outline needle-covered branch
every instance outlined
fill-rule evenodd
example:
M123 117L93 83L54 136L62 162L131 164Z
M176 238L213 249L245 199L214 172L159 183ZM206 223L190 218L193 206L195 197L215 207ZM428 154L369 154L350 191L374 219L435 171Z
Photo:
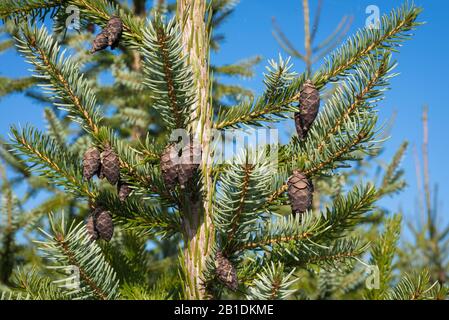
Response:
M382 16L380 29L366 27L361 29L340 48L333 52L322 67L313 75L312 80L317 88L321 89L328 83L346 75L351 69L360 64L368 57L376 57L380 51L396 51L404 41L410 39L412 30L421 24L416 21L421 9L414 6L405 5L400 8L392 11L389 15ZM307 76L303 74L277 93L272 100L266 101L267 91L258 99L238 105L218 117L214 126L219 129L244 125L254 125L266 121L277 121L272 116L283 119L292 109L292 104L296 103L299 98L299 91Z
M319 246L319 243L326 244L341 237L346 232L354 227L363 217L363 215L373 209L373 205L377 198L376 190L372 185L356 187L345 196L341 196L334 200L333 206L316 215L310 212L306 214L301 215L276 218L267 222L255 233L250 238L248 242L242 245L239 249L244 250L277 250L277 248L282 251L282 246L286 244L295 244L297 250L312 250L314 246Z
M44 26L39 29L35 27L34 28L24 25L17 45L19 50L35 68L35 76L39 78L43 82L41 86L51 97L57 107L67 111L74 120L80 123L84 129L95 137L99 132L99 124L101 117L96 106L96 98L87 79L79 72L80 66L70 58L65 58L65 52L61 51L60 46L54 38L50 36Z
M25 157L25 161L32 164L32 168L41 175L45 176L48 180L57 185L64 187L67 191L79 196L86 196L96 198L96 192L93 184L83 180L82 175L82 171L80 166L81 160L77 157L67 153L59 147L57 142L48 136L31 127L27 127L23 129L12 127L11 130L12 137L11 146L19 155Z
M257 231L258 227L257 223L261 218L259 209L265 197L269 195L271 191L270 184L272 177L275 173L275 169L273 161L261 152L257 154L254 152L246 151L225 169L217 184L215 207L215 223L217 230L221 233L222 245L226 253L232 254L234 249L248 240L248 236L253 232Z
M46 241L35 241L46 257L53 263L52 268L58 270L67 270L67 268L76 268L75 273L79 275L79 284L75 286L67 288L67 294L73 299L87 299L85 298L104 300L117 299L119 296L119 282L114 271L104 257L98 244L92 242L83 223L76 224L72 222L69 226L63 217L57 220L53 215L50 215L49 220L51 228L51 233L41 230L46 237ZM67 284L71 280L65 280ZM64 281L59 280L63 285Z
M156 16L144 31L144 38L142 50L144 58L144 70L146 76L144 82L151 90L155 108L160 112L162 118L170 128L175 129L186 128L187 124L191 122L190 116L194 111L192 108L195 101L194 81L192 70L187 63L187 57L183 56L183 48L181 31L174 18L166 25L160 16Z

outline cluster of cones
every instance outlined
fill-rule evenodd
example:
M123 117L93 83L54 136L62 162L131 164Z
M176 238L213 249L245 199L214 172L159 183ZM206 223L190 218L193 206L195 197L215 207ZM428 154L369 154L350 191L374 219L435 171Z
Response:
M319 92L310 80L307 80L300 91L299 106L299 111L294 114L295 125L299 140L304 140L307 136L307 134L318 113L320 104L320 97ZM306 212L312 205L314 188L310 179L303 173L298 170L294 170L292 175L288 180L288 194L293 214L300 214Z
M178 183L181 189L185 189L193 177L198 168L201 161L202 153L201 145L192 139L189 139L192 141L183 147L180 147L174 143L168 145L164 150L161 156L160 162L161 172L165 184L169 189L173 189Z
M86 180L90 180L96 175L101 179L106 178L111 185L117 185L117 190L120 201L125 201L132 191L129 185L120 181L120 161L118 156L109 144L106 144L102 152L96 147L89 148L85 153L83 159L83 178ZM95 240L99 238L110 241L114 229L111 212L99 206L91 205L92 211L88 218L86 226L91 239Z
M198 168L201 158L201 146L196 143L191 143L179 149L176 144L169 144L161 155L160 164L163 179L166 186L172 190L178 184L182 190L188 185ZM88 180L97 174L100 179L106 178L113 185L117 185L119 198L123 202L131 192L129 185L120 182L120 165L118 156L108 144L101 153L97 148L91 147L85 153L83 161L83 177ZM319 92L310 80L307 80L301 89L299 101L299 111L295 113L294 118L297 133L300 140L304 140L318 113L320 102ZM305 213L312 205L314 188L312 183L306 175L298 170L294 170L287 183L288 187L288 194L293 214ZM101 207L94 207L87 221L87 230L93 240L100 238L110 242L114 229L111 212ZM119 17L113 16L108 22L106 27L97 35L93 43L92 53L105 49L109 46L113 49L118 45L123 29L123 24ZM235 268L231 263L221 252L217 252L215 259L216 263L216 274L219 280L232 290L237 290L238 282Z

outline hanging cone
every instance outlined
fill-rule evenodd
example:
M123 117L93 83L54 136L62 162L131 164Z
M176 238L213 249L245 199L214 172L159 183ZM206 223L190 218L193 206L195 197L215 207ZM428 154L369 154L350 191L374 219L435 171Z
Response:
M184 147L181 152L180 163L178 167L178 180L180 184L181 189L184 189L186 185L192 178L194 174L198 168L201 161L202 152L200 144L196 143L191 143Z
M97 175L99 179L104 179L105 177L104 170L103 172L103 168L104 167L100 166L100 170L98 171Z
M93 53L100 51L108 47L108 36L106 31L104 30L98 34L95 39L94 39L92 48L90 52Z
M110 241L113 235L114 229L114 227L111 213L100 208L96 210L95 217L95 227L97 231L100 238L106 241Z
M114 151L108 144L104 150L101 154L101 169L100 176L103 175L113 186L118 182L120 174L120 163L118 155Z
M238 284L237 273L235 268L232 264L221 252L217 252L215 257L216 273L218 279L230 289L234 291L238 290Z
M97 240L99 236L97 231L95 227L95 223L94 216L93 214L90 214L87 219L86 224L87 233L89 234L92 241Z
M113 49L118 46L121 36L123 29L123 24L120 18L116 16L111 17L106 26L96 37L93 42L93 46L91 50L91 54L104 49L109 46Z
M164 182L166 186L170 189L174 187L177 181L177 166L175 163L178 159L178 155L176 150L176 146L173 144L169 144L164 150L161 156L160 163L161 171Z
M129 185L120 181L119 182L117 186L118 192L119 201L124 202L128 197L132 191L132 190Z
M172 188L179 182L181 189L184 189L186 185L191 179L198 168L201 160L201 146L196 143L191 143L182 148L180 152L177 151L176 144L171 144L167 146L162 154L160 162L161 170L164 181L167 187Z
M296 170L294 170L293 175L289 178L288 183L288 194L293 214L302 213L306 211L312 206L313 194L314 189L311 181L303 174Z
M108 40L108 45L112 47L110 48L113 49L118 45L122 32L123 26L123 24L120 18L116 16L113 16L108 22L106 29Z
M307 80L304 84L302 88L300 93L299 104L299 111L294 114L295 125L298 136L301 140L305 139L310 128L318 113L320 104L320 97L319 92L310 80Z
M100 153L98 149L94 147L90 147L84 154L83 161L83 178L87 180L90 180L93 176L99 172L101 163L100 160Z

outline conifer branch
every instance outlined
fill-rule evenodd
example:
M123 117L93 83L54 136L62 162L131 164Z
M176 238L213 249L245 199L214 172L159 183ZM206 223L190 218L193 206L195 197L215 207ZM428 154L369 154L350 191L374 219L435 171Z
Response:
M357 151L366 152L367 149L376 148L372 141L374 133L373 131L376 120L375 119L366 124L365 124L358 129L353 137L343 136L337 144L329 145L329 150L323 155L317 155L317 162L313 161L313 158L303 164L303 168L302 172L308 176L312 176L322 174L324 175L329 174L328 172L340 167L344 166L344 161L360 159L360 154L357 154ZM265 206L268 206L279 198L287 189L287 185L286 183L281 186L268 197L267 196ZM366 143L366 147L362 145Z
M329 100L312 127L306 142L299 142L295 137L285 149L286 153L281 155L281 161L288 164L297 157L303 168L303 172L310 176L316 175L337 168L349 160L357 160L361 157L356 151L368 152L376 147L372 141L376 119L373 108L381 99L389 80L394 76L391 72L395 65L390 62L390 54L385 54L380 61L374 58L368 58L357 67L354 72L335 92ZM271 203L286 191L287 186L283 185L267 199L267 204Z
M331 267L335 268L348 261L350 261L366 252L366 251L369 246L370 245L361 243L359 239L355 238L356 239L348 239L337 240L335 243L328 247L318 248L307 257L300 259L299 263L309 264L313 264L322 266L327 267ZM304 262L300 261L303 260Z
M19 174L24 177L30 177L31 174L29 169L17 155L11 150L10 149L8 143L1 138L0 139L0 155L2 159L9 167Z
M44 111L44 115L47 121L47 129L48 133L62 149L66 149L66 142L65 131L66 131L54 112L50 108L46 108Z
M191 120L189 115L193 112L192 107L195 100L194 84L192 70L187 64L186 58L183 54L182 49L181 33L174 17L166 26L163 22L161 16L156 16L144 32L144 39L142 52L145 58L144 63L144 69L146 76L144 83L151 89L154 106L161 114L163 119L170 128L185 128Z
M344 197L339 197L335 200L331 209L328 208L317 217L311 213L302 215L301 220L298 216L294 217L284 217L269 221L255 234L250 238L248 242L240 246L239 250L248 250L270 248L274 245L280 245L294 242L297 248L302 245L307 251L307 246L319 242L325 242L337 239L346 231L351 229L361 219L363 214L371 210L373 204L376 200L376 190L372 185L356 187Z
M28 77L17 79L10 79L2 77L0 77L0 98L1 98L9 94L15 93L16 92L20 92L32 86L37 83L36 79L32 78L33 77Z
M57 142L50 137L42 134L30 127L23 129L20 131L13 127L11 130L13 137L13 148L26 157L32 163L35 170L57 185L63 187L76 196L99 201L108 206L113 214L120 218L123 224L134 228L145 229L149 233L153 233L169 235L178 230L179 226L179 218L175 215L164 215L160 211L140 205L134 202L128 201L126 205L122 205L116 196L112 197L100 192L93 182L87 182L83 179L81 169L77 164L82 162L77 158L69 154L58 146ZM140 177L148 183L147 179L141 175L135 174ZM165 196L171 200L171 196Z
M27 127L21 130L11 127L12 139L12 146L19 154L27 157L27 160L33 163L34 170L45 176L51 181L57 185L62 187L78 196L86 196L92 198L96 197L95 189L91 183L83 181L81 169L77 164L81 162L79 159L65 153L51 137L42 134L32 127Z
M12 0L4 0L0 5L0 19L16 18L20 17L27 20L31 17L31 23L38 19L43 20L49 13L52 18L56 17L62 7L73 5L80 9L80 15L83 21L87 21L99 24L101 27L105 27L110 18L114 15L118 15L123 22L124 33L123 31L124 40L134 47L138 47L143 42L143 36L142 32L144 24L144 19L133 16L129 10L127 10L116 1L110 0L22 0L18 1Z
M445 288L441 288L437 282L431 283L430 278L429 272L427 270L423 270L423 271L405 275L394 289L390 290L387 294L387 299L392 300L431 300L436 299L440 297L441 289L443 289L447 296L447 289Z
M256 221L261 218L258 210L263 202L265 197L270 193L270 181L275 170L270 158L266 157L263 152L256 153L249 151L245 151L242 155L233 160L221 175L217 185L215 208L215 224L217 229L222 235L222 245L226 253L232 253L235 246L246 242L248 236L251 232L255 232L258 228Z
M373 135L372 128L373 130L374 122L361 128L355 137L351 137L347 140L343 140L343 143L339 146L339 150L333 154L327 154L322 161L314 164L308 165L304 171L305 175L314 175L321 171L327 170L331 170L339 167L338 163L339 161L350 160L343 157L348 153L356 151L359 146L364 143L371 143ZM363 150L361 147L359 150Z
M181 217L179 211L172 210L172 212L163 207L146 202L142 203L141 199L127 199L126 203L121 203L116 196L108 192L100 192L96 200L106 207L111 208L111 211L116 219L126 229L139 231L141 235L146 235L159 236L163 238L167 238L181 231Z
M16 234L19 229L19 214L18 205L20 204L17 198L14 194L12 188L7 178L5 169L3 167L0 162L0 176L1 180L0 189L1 196L0 203L0 254L1 258L0 262L0 283L6 284L10 284L10 279L14 266L14 257L17 251L17 247L15 241Z
M64 294L62 290L55 285L53 281L49 278L40 274L33 268L31 271L26 272L22 269L17 276L17 280L16 281L20 291L23 294L27 293L28 299L35 300L67 300L68 297Z
M52 214L49 219L52 235L41 229L46 238L46 241L35 241L39 246L42 251L50 260L57 264L52 268L59 269L64 269L68 266L75 266L79 272L80 280L80 287L76 288L68 289L68 293L72 298L109 300L118 298L118 290L119 284L114 271L106 261L99 246L91 240L85 228L82 223L76 225L73 223L68 227L63 217L57 222Z
M392 10L389 15L384 15L381 19L381 23L379 28L372 28L366 27L360 30L353 36L340 48L330 55L323 66L313 77L313 81L317 88L321 88L329 81L334 79L362 61L366 56L378 50L383 49L390 51L395 51L403 42L411 37L411 31L422 23L415 22L422 9L412 5L405 4L400 8Z
M312 81L319 90L331 81L335 81L340 75L344 76L351 69L362 62L366 57L373 56L382 50L387 51L395 51L403 42L411 37L410 31L421 24L415 21L422 9L414 6L405 5L398 9L394 10L388 15L383 16L380 29L370 28L361 29L339 49L332 53L322 68L313 76ZM273 115L283 118L284 114L292 111L291 104L299 100L299 91L305 79L305 74L302 75L296 79L286 88L278 93L274 102L268 104L264 102L264 98L257 99L255 103L247 102L233 108L219 116L214 126L215 128L222 129L229 126L232 127L248 124L259 124L263 121L274 121Z
M380 287L375 290L366 290L366 298L371 300L384 299L391 285L393 265L393 261L396 251L397 243L399 239L402 219L401 215L397 215L385 221L385 229L381 236L373 243L371 250L371 264L377 266L379 269Z
M119 16L123 24L123 40L134 48L139 48L143 41L144 19L133 15L122 7L116 1L112 2L108 0L68 0L68 4L73 4L80 8L82 16L87 20L99 24L101 27L105 27L110 18L114 15Z
M317 133L320 137L320 141L316 148L320 153L333 136L339 133L347 131L348 119L354 119L357 115L357 111L360 113L371 111L375 106L382 99L384 90L389 84L388 80L396 75L391 73L395 65L390 63L391 55L387 53L378 62L375 58L370 57L357 66L355 71L343 85L338 88L315 123L316 130L312 130L311 137L317 131L327 131L324 135Z
M0 291L0 301L5 300L30 300L30 298L29 294L25 294L21 292L7 291Z
M287 274L284 267L281 263L271 263L271 264L263 268L262 272L258 274L256 280L254 280L253 286L250 287L247 295L247 299L252 300L252 299L263 300L284 300L295 293L296 290L290 288L294 283L298 281L298 278L294 278L293 274L295 270L295 268Z
M51 95L55 105L69 112L70 116L80 123L86 131L95 137L99 132L99 122L101 118L96 108L96 98L90 86L87 81L79 71L79 65L70 58L64 59L64 52L61 52L59 45L48 33L44 26L39 29L35 28L31 29L26 25L22 28L22 32L18 40L18 48L35 68L36 76L44 81L45 85L41 86Z
M48 34L45 28L31 30L27 27L24 27L22 37L19 41L19 48L29 59L36 69L37 76L45 80L47 90L52 94L52 98L58 100L53 104L68 111L70 116L78 122L80 122L83 128L99 142L109 142L117 151L120 157L121 167L132 174L136 174L136 169L131 163L138 163L138 160L133 160L137 157L132 150L123 145L123 143L114 137L112 131L100 124L101 116L96 105L96 97L87 80L79 71L79 66L70 58L64 59L64 54L60 52L60 48L56 41ZM148 181L146 177L138 176L141 181ZM58 95L53 95L55 90ZM61 99L63 103L57 102ZM47 160L51 161L51 157Z
M404 172L402 169L398 169L403 158L408 146L408 142L403 142L395 154L389 165L387 167L380 185L379 190L380 195L392 194L401 190L406 187L406 183L403 179Z
M53 17L59 7L67 0L7 0L3 0L0 4L0 19L7 19L21 17L25 17L25 18L29 15L34 18L38 17L42 19L50 12Z
M214 123L214 129L221 129L246 126L252 125L261 126L263 122L275 122L288 116L283 113L294 111L289 105L297 101L299 88L301 81L293 86L292 82L296 74L290 71L292 67L289 59L284 60L281 56L278 62L270 59L267 69L268 73L265 76L264 83L266 87L264 94L255 100L244 101L238 105L233 107L219 110L217 118Z

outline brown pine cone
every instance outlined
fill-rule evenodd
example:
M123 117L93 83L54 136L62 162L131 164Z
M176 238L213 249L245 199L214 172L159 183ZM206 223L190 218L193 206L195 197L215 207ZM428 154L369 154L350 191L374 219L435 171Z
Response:
M318 113L320 104L320 96L319 92L310 80L307 80L304 84L302 88L300 93L299 104L299 111L294 114L295 124L298 136L301 140L305 139L310 128Z
M118 155L114 151L108 144L105 148L101 155L101 171L100 175L104 175L109 182L114 185L118 182L120 175L120 163Z
M198 168L201 161L201 157L202 153L201 146L197 143L191 143L184 147L181 152L180 163L178 167L178 180L180 184L181 189L184 189L186 185L191 179Z
M86 225L87 233L89 234L92 241L97 240L99 236L95 226L95 223L94 214L90 214L88 218L87 217Z
M96 37L94 40L92 49L91 50L91 54L104 49L109 46L113 49L118 46L119 40L120 40L123 28L123 24L120 18L116 16L111 17L106 26Z
M235 268L232 264L221 252L217 252L215 257L216 273L219 280L230 289L234 291L238 290L238 284L237 273Z
M293 170L293 175L289 178L288 183L288 194L293 214L302 213L306 212L312 206L313 194L314 188L312 182L303 174L297 170Z
M93 53L100 51L108 47L109 43L108 37L108 33L104 30L97 35L93 42L93 44L92 48L90 52Z
M110 48L113 49L117 46L121 36L122 32L123 26L122 22L120 18L116 16L113 16L108 22L108 23L105 29L108 39L108 45L112 47Z
M132 191L132 190L129 185L120 181L119 182L117 186L118 192L119 201L124 202L128 197Z
M93 176L99 172L101 163L100 160L100 153L98 149L94 147L90 147L85 153L83 159L83 178L87 180L90 180Z
M114 229L113 221L112 220L112 216L110 212L99 208L99 209L94 211L96 211L95 218L95 227L97 231L100 238L106 241L110 241L113 235Z
M104 179L105 177L104 170L103 172L103 168L104 167L100 166L100 170L98 171L97 175L99 179Z
M182 148L179 155L175 144L168 145L162 154L160 162L162 175L165 183L167 187L172 188L179 182L181 189L184 189L186 185L191 179L198 168L201 160L201 146L196 143L191 143Z
M176 150L176 146L173 144L169 144L164 150L161 156L160 163L161 170L163 179L165 184L168 188L173 188L177 181L177 172L178 166L174 163L178 161L178 155Z

